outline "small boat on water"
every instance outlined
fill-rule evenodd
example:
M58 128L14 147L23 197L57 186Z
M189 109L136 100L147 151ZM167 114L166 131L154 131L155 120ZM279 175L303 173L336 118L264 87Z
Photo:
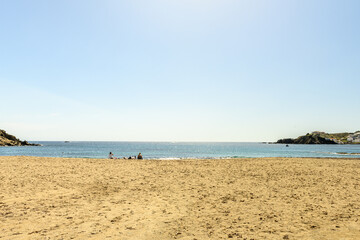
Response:
M69 143L71 141L65 141L65 143Z

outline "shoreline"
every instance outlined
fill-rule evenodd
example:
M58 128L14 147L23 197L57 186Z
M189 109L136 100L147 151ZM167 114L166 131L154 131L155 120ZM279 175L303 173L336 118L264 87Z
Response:
M207 157L209 158L203 157L198 157L200 158L192 157L180 158L176 157L162 158L146 158L146 157L142 159L129 159L119 158L113 159L105 158L83 157L56 157L42 156L20 155L13 155L9 156L5 155L0 155L0 158L5 157L21 157L38 158L42 158L69 159L100 160L131 161L172 161L191 160L195 161L208 160L230 160L253 159L307 159L322 159L345 160L360 160L360 153L355 153L357 154L333 154L335 155L354 156L352 157L340 157L342 156L336 157L281 157L283 156L277 157Z
M222 239L357 239L360 234L360 161L355 158L253 158L223 159L216 161L212 159L169 161L109 159L28 157L23 156L0 156L0 239L42 239L46 238L83 239Z
M102 143L98 142L80 143L73 142L67 143L60 142L56 143L52 142L46 142L43 147L34 147L0 148L0 155L20 155L24 156L29 155L35 156L54 157L91 158L107 158L109 152L113 152L114 156L121 158L137 155L141 151L144 158L151 159L177 160L180 159L215 159L240 158L279 157L313 157L336 158L360 158L360 150L359 146L314 145L295 145L288 148L284 146L256 143L216 143L212 144L202 143L197 144L181 143L158 143L154 142L140 143L124 143L114 142Z

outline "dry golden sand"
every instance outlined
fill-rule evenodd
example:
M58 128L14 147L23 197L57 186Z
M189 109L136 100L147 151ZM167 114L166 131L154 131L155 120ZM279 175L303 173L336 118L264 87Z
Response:
M0 157L0 239L230 239L360 239L360 160L330 159L270 158L254 159L161 161L155 160L61 159L57 158L22 157Z

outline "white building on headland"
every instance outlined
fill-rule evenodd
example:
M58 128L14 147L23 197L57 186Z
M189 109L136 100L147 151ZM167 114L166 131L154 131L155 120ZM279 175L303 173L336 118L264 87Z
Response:
M325 132L315 131L313 131L312 134L325 134Z
M347 140L348 142L359 143L360 141L360 131L359 131L355 132L355 133L348 136Z

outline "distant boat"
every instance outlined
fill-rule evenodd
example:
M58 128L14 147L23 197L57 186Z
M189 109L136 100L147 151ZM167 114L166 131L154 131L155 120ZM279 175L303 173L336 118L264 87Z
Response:
M69 143L71 141L65 141L65 143Z

